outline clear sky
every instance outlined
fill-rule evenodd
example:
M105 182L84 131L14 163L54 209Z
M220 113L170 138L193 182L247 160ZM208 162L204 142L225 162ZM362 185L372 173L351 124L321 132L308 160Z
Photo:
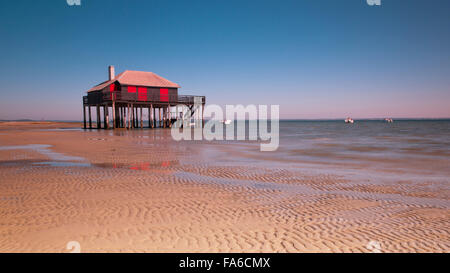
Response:
M107 79L107 65L115 65L117 73L126 70L141 70L154 72L181 85L180 93L206 95L208 104L279 104L281 118L342 118L348 116L355 118L402 117L450 117L450 0L382 0L382 6L368 6L365 0L297 0L293 1L171 0L81 0L81 6L68 6L65 0L7 0L0 3L0 119L19 119L82 120L82 95L92 86Z

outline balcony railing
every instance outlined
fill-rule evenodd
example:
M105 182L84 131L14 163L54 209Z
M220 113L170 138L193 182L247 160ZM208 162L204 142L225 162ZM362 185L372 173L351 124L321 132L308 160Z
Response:
M168 103L193 104L197 103L204 104L206 100L204 96L182 95L173 96L169 96L168 101L161 101L158 96L153 99L148 97L146 100L139 100L138 93L127 93L123 94L123 92L119 91L102 91L101 97L104 102L112 101L112 97L116 101L144 102L152 102L159 103L157 102L165 103L170 102Z
M205 96L201 96L185 95L178 95L178 99L177 102L183 104L195 104L196 102L202 104L204 104L206 99L205 100Z

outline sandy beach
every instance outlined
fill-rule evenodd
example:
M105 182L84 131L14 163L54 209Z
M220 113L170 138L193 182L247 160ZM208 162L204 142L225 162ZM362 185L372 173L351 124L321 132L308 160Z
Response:
M370 164L349 167L342 163L322 163L283 159L267 154L258 158L258 145L218 142L176 142L171 139L169 130L80 130L82 124L41 122L2 122L0 126L0 252L70 252L66 248L69 241L78 241L82 252L374 252L450 252L450 219L449 154L444 154L434 161L441 171L437 176L433 169L421 171L417 169L414 177L405 176L406 170L375 168L367 175ZM390 165L408 165L408 161L391 159ZM419 163L411 159L412 166Z

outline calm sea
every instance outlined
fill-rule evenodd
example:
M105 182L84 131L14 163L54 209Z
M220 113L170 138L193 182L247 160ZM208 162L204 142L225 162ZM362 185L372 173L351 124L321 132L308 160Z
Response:
M226 142L230 148L236 150L235 156L237 161L239 156L247 157L246 163L270 162L274 164L284 164L295 163L310 167L311 169L346 170L382 171L393 174L417 174L448 178L450 177L450 120L397 120L393 123L377 120L358 120L353 124L347 124L342 120L324 121L282 120L280 124L280 141L278 150L274 152L259 152L259 142L237 141Z

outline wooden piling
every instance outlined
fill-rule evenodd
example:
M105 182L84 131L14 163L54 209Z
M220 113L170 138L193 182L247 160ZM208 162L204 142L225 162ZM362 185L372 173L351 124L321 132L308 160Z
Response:
M116 124L117 126L116 119L117 121L116 112L116 103L114 100L112 103L113 119L113 128L115 129L117 128Z
M86 129L86 107L87 106L83 105L83 110L84 124L84 129Z
M141 130L143 127L143 109L141 108L143 108L141 105L140 110L140 124Z
M131 104L128 104L127 111L127 117L128 123L128 127L131 128Z
M151 127L151 110L149 106L148 108L148 125L150 129Z
M121 113L122 117L121 115L121 128L125 128L125 122L126 124L125 119L125 107L122 106L121 109L122 112Z
M103 120L104 126L103 124L104 129L107 129L108 125L107 127L107 118L106 105L103 105Z
M202 118L202 127L203 129L205 125L204 118L204 106L202 103L202 114L201 112Z
M153 109L153 122L152 120L153 124L152 127L155 128L156 128L156 108L152 107Z
M91 112L91 108L92 107L88 106L89 121L89 128L92 129L92 123Z

